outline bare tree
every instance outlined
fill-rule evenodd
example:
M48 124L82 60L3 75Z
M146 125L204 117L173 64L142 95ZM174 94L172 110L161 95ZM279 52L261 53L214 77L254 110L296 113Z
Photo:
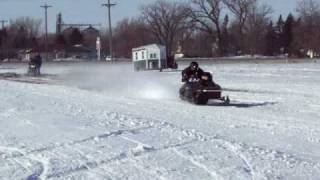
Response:
M39 19L35 19L28 17L20 17L20 18L13 20L10 21L10 29L13 29L18 30L22 27L24 28L26 32L28 37L36 37L40 35L41 24L41 20Z
M203 31L211 35L215 41L214 43L217 45L218 49L218 53L221 57L222 56L224 52L223 47L223 40L221 26L222 26L220 22L221 21L222 1L223 0L191 0L192 4L190 14L192 18L192 20L198 24L198 28Z
M295 37L296 44L299 44L301 49L317 51L320 51L319 41L320 37L320 2L315 0L300 0L298 3L296 10L297 10L300 20L299 27L294 31L296 32Z
M163 0L159 0L152 4L141 6L142 16L148 26L148 28L154 35L157 38L158 42L165 45L167 49L167 54L168 56L172 55L172 51L174 50L174 46L180 36L189 26L187 19L189 18L188 13L186 5L182 3L167 1Z
M117 56L126 57L128 58L131 57L131 52L132 48L133 48L154 42L154 39L152 34L148 31L146 26L148 26L140 19L135 19L125 19L119 22L116 27L114 31L115 31L114 39L115 45L115 53Z
M264 43L260 43L264 40L265 35L267 32L267 28L270 21L271 20L270 15L273 11L271 7L267 5L263 4L265 5L260 6L257 4L253 4L249 9L246 22L245 23L246 34L247 34L244 44L248 52L252 55L258 53L262 53L262 51L258 52L263 48Z
M244 46L244 32L245 24L249 15L250 11L251 8L256 5L257 1L258 0L223 0L224 3L228 8L234 15L236 19L238 28L239 38L240 43L239 44L239 48L243 48Z
M38 43L36 40L40 33L41 20L34 19L29 17L20 17L20 18L13 20L10 21L10 25L8 29L8 36L7 46L9 47L21 49L30 48L40 48L38 47Z
M296 9L300 16L304 18L315 18L315 15L319 15L320 11L320 5L319 1L315 0L300 0Z

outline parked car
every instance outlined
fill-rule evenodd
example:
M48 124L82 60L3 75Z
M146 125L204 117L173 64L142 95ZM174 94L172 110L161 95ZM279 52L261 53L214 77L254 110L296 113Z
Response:
M111 56L106 56L105 60L107 61L111 61L112 60Z

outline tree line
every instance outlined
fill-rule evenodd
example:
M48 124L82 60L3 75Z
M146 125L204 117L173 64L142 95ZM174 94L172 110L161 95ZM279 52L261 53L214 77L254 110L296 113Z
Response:
M173 55L177 49L182 49L186 57L215 57L241 55L253 55L257 54L261 55L272 56L285 55L291 57L302 57L306 55L309 50L320 53L320 2L316 0L299 0L296 6L296 11L285 17L281 15L275 20L272 7L257 0L191 0L187 3L179 1L161 0L157 0L156 2L140 6L140 15L134 18L121 20L113 29L114 33L113 39L115 55L119 57L131 57L131 48L151 43L164 44L167 48L167 54ZM0 31L0 57L11 52L7 51L13 50L38 47L41 49L43 42L42 33L40 30L41 21L29 18L21 18L10 22L10 27ZM67 37L59 35L50 35L50 43L51 50L57 49L75 44L84 44L87 46L94 46L94 43L89 43L80 31L74 30ZM103 42L107 42L108 36L107 32L101 34ZM107 43L103 43L104 51L107 51L108 47Z
M320 2L315 0L300 0L296 6L296 11L294 14L290 13L286 18L280 15L278 19L274 20L273 11L272 7L257 0L191 0L187 3L164 0L159 0L154 3L145 5L140 8L141 12L141 16L130 20L126 19L118 23L116 30L115 42L124 42L130 39L130 43L124 46L120 43L117 48L117 54L124 54L128 56L132 47L149 43L150 42L157 42L167 47L167 53L171 54L177 50L178 46L182 46L185 55L189 57L217 57L249 54L253 55L257 54L269 56L285 55L292 57L302 57L306 55L307 51L311 50L316 52L320 52Z

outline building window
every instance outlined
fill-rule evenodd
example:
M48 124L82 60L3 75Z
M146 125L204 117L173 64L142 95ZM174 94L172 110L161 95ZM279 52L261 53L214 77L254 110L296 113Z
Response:
M144 52L142 52L142 59L144 59Z
M154 58L157 58L157 54L155 52L154 54Z
M135 55L135 59L138 60L138 53L136 51Z

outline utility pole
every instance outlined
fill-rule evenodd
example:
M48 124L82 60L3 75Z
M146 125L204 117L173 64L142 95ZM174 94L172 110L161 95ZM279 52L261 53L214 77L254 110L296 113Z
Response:
M4 29L5 25L5 23L9 22L6 20L0 20L0 21L2 24L2 29Z
M46 57L46 61L48 61L48 29L47 20L48 22L47 17L47 9L52 7L53 6L48 5L45 3L46 4L39 7L44 8L45 12L45 47Z
M111 61L113 61L113 50L112 45L113 47L112 42L112 33L111 18L111 7L117 5L115 4L110 2L110 0L108 0L108 3L106 4L102 4L102 6L106 6L108 8L108 12L109 26L109 50Z

